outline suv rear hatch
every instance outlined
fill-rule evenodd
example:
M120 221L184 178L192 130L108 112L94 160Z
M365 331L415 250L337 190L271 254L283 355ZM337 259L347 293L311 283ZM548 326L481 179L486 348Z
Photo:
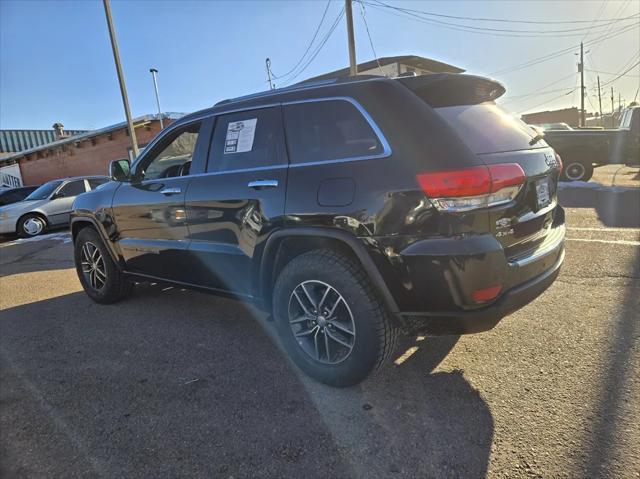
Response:
M491 192L489 203L475 206L469 202L452 201L442 203L439 209L456 212L456 205L461 205L467 209L487 209L490 231L502 245L509 260L515 260L529 254L550 238L554 221L554 212L557 201L557 185L561 164L555 152L527 125L495 104L494 100L503 94L505 90L498 82L484 78L466 75L438 74L398 79L436 111L483 164L487 168ZM486 174L481 167L466 170L470 174L479 177ZM463 199L467 199L475 192L462 192ZM457 172L442 172L444 178ZM423 189L433 199L423 184Z

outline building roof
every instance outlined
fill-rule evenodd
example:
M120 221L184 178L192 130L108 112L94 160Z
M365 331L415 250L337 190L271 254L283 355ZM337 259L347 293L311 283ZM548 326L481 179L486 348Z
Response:
M56 141L55 130L8 130L4 129L0 131L0 153L14 153L51 143ZM66 130L64 133L70 136L86 133L88 130Z
M378 65L383 66L396 63L400 63L434 73L463 73L465 70L455 66L424 57L413 55L402 55L404 56L383 57L362 63L357 64L358 71L366 71L374 69L378 67ZM307 79L300 83L347 76L351 73L348 67Z
M95 130L91 130L71 137L65 138L45 144L33 147L19 152L14 155L0 158L0 164L8 162L30 154L39 151L45 150L80 141L85 140L127 127L126 121ZM160 119L158 114L144 115L133 119L134 124L137 123ZM184 113L169 112L161 114L164 119L176 120L184 116Z

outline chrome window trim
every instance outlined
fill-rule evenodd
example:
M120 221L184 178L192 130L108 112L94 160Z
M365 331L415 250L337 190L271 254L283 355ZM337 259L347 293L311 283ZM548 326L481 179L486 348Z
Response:
M386 158L392 155L391 148L385 136L371 116L361 104L352 97L342 96L334 96L332 97L325 97L301 100L296 100L287 102L283 102L283 106L298 104L328 101L346 101L355 107L372 129L382 147L383 151L377 154L369 155L363 155L355 157L338 158L311 162L293 163L290 162L290 167L312 166L316 165L342 163L347 162Z
M258 171L262 171L286 169L291 165L287 164L278 164L269 166L248 168L213 172L207 172L188 175L166 178L144 180L138 184L143 185L156 183L169 181L179 179L188 179L197 177L212 176L217 176L235 173L242 173Z
M161 130L155 138L144 147L144 151L131 163L130 171L134 171L137 166L161 140L178 128L185 127L197 122L202 122L212 116L216 116L208 112L208 113L200 115L183 122L179 120L174 122L166 127L165 129Z
M307 103L330 101L344 101L354 106L373 130L383 149L380 153L376 154L317 161L311 162L280 164L276 165L212 172L197 173L178 177L147 180L141 180L140 185L158 181L166 181L175 178L186 178L213 175L219 175L286 168L297 168L307 166L314 166L386 158L392 155L391 147L384 134L367 110L354 98L345 96L331 96L288 101L255 105L217 112L209 112L190 119L181 124L179 120L169 126L159 135L146 146L145 152L132 164L132 168L144 158L146 152L150 151L162 138L177 128L211 118L216 119L221 116L230 114L276 107Z

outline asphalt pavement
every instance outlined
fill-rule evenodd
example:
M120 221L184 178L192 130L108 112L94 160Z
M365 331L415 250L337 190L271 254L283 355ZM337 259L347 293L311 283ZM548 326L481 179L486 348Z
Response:
M568 233L566 263L557 282L532 304L508 317L490 332L460 337L405 338L393 365L355 388L331 389L302 376L281 352L272 327L263 314L239 302L175 288L141 284L131 299L111 306L95 305L81 290L71 261L72 247L67 231L29 240L11 240L0 245L0 478L53 477L227 477L358 478L381 477L585 477L640 478L640 181L635 170L621 170L616 182L608 166L597 185L564 186L560 193L567 212Z

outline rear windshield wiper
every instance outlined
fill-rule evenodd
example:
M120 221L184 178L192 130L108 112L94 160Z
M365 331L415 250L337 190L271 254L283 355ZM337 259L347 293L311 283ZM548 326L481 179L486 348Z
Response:
M529 145L532 146L544 138L544 134L538 134L532 138L529 142Z

